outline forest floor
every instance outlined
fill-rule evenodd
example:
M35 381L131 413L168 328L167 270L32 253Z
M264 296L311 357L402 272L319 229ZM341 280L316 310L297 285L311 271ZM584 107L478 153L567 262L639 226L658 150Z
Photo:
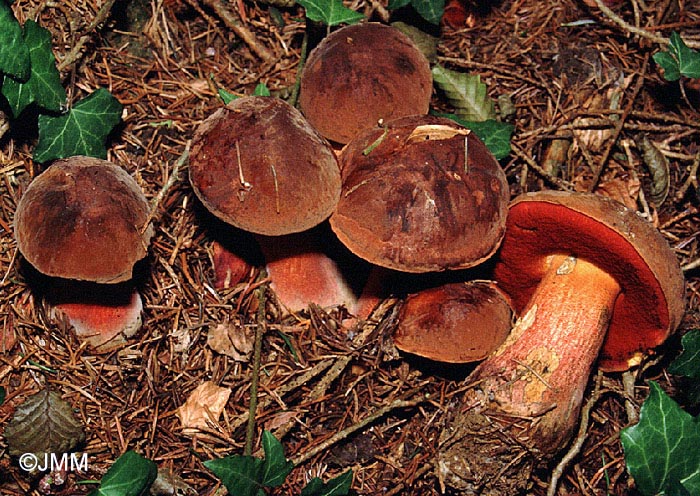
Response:
M201 461L243 452L250 393L251 363L215 352L207 343L208 330L220 324L253 330L257 321L259 270L251 270L244 282L226 291L213 289L212 240L226 237L225 229L205 212L192 191L183 155L199 123L222 105L217 89L249 95L260 82L279 95L294 86L306 24L303 9L296 5L274 7L265 1L163 0L117 2L105 21L91 27L102 2L17 0L11 6L20 23L32 18L51 31L55 52L71 102L103 86L124 105L123 122L110 139L107 158L128 170L156 206L155 233L140 286L145 302L142 330L121 349L107 354L92 353L67 330L52 324L27 283L27 267L18 253L12 230L14 210L28 184L42 169L32 159L32 131L8 132L0 141L0 332L17 336L13 348L0 351L0 384L8 393L0 409L0 426L4 425L24 399L48 386L62 395L85 426L89 471L68 474L65 482L41 491L38 482L20 469L0 440L0 492L4 495L49 494L86 494L92 486L78 484L85 479L99 480L119 455L132 448L179 478L198 495L222 494L221 483ZM460 26L428 26L406 8L388 13L384 0L356 0L346 5L376 21L405 20L438 37L437 62L452 69L480 75L492 98L508 96L514 105L512 151L502 162L513 195L543 189L568 189L604 193L646 213L674 249L687 280L687 313L676 335L655 355L634 370L633 398L625 391L620 374L604 374L580 454L564 469L557 494L631 494L634 485L627 472L618 432L630 423L625 399L637 410L648 394L647 381L653 379L672 395L677 385L665 369L680 350L680 335L698 326L699 242L700 85L696 81L666 82L652 58L674 30L695 47L700 41L700 2L684 0L623 0L606 12L581 0L507 0L467 6L468 17ZM313 475L328 479L352 468L354 492L369 495L440 495L440 485L433 469L438 439L448 413L459 402L470 366L444 366L395 353L390 338L403 295L400 290L380 305L361 329L344 327L345 310L312 308L291 316L284 314L271 294L267 296L254 452L258 451L263 428L280 438L287 457L299 464L276 494L296 495ZM184 432L176 412L195 388L207 380L232 391L218 424L197 433ZM644 135L670 160L668 197L658 206L648 198L660 179L644 160L636 142ZM546 494L555 462L534 473L530 495ZM370 418L375 420L343 440L331 437ZM244 42L231 25L232 18L256 38ZM444 109L450 105L435 91L432 105ZM330 438L335 441L319 452L315 449Z

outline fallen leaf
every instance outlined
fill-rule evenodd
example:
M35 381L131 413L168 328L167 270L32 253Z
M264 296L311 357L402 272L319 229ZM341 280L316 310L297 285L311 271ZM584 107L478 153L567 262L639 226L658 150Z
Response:
M185 403L177 409L177 414L182 424L184 429L200 429L207 428L209 424L217 422L228 400L231 393L230 389L218 386L210 381L206 381L193 390Z
M62 399L58 392L44 389L27 398L17 409L12 419L5 428L4 433L11 455L20 455L26 453L32 453L42 460L46 454L56 454L67 453L84 440L85 436L82 423L75 418L72 406Z
M248 362L254 346L254 332L245 326L235 323L226 322L218 324L209 330L207 341L208 346L216 352L230 357L239 362Z

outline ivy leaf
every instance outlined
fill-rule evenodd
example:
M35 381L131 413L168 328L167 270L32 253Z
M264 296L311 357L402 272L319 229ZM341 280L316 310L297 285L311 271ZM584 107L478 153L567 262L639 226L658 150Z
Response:
M622 430L620 434L628 471L633 478L639 491L644 495L669 494L700 494L700 450L696 449L700 441L700 425L697 419L682 410L675 401L666 395L657 383L650 381L650 394L640 409L640 419L638 424Z
M100 88L82 100L78 102L67 112L57 117L43 114L38 115L39 139L34 152L34 160L41 162L77 155L83 155L101 158L106 158L105 142L108 135L121 120L122 105L106 89Z
M100 488L91 492L89 496L137 496L144 495L150 487L157 475L157 467L155 463L133 451L127 451L117 459L103 477L100 484Z
M328 26L333 26L344 23L349 24L354 24L364 19L364 15L354 11L344 6L341 0L297 0L298 3L305 8L307 17L313 21L320 22Z
M481 139L497 160L501 160L509 155L511 150L511 139L514 128L513 124L501 122L491 119L481 122L467 121L454 114L437 113L433 112L432 114L441 117L446 117L471 130Z
M293 468L293 463L285 458L283 446L270 432L264 430L262 442L265 458L261 459L249 456L233 455L220 459L205 461L204 465L220 479L230 493L239 496L253 496L264 495L263 488L267 487L271 488L281 486Z
M277 487L283 484L288 474L292 471L294 464L285 458L283 446L269 431L263 431L262 443L265 456L265 466L263 484L267 487Z
M411 0L411 4L418 13L427 21L435 25L439 25L439 24L444 12L445 0Z
M0 386L0 404L1 406L4 402L6 394L6 391L4 387Z
M55 59L51 46L51 32L30 20L25 23L23 33L24 41L29 50L29 56L31 63L31 69L29 77L26 82L22 82L10 76L6 76L1 91L8 101L15 118L30 104L35 102L39 107L50 111L59 112L66 101L66 93L61 83L60 76L55 64Z
M271 96L271 93L268 87L263 83L259 83L255 88L253 92L253 96L267 96L267 97Z
M683 352L672 362L668 368L668 372L678 375L681 375L695 379L700 379L700 330L691 330L682 337L682 342Z
M404 7L410 4L421 17L432 24L439 25L439 24L444 12L445 0L389 0L387 7L388 10L393 11Z
M204 462L205 467L212 471L222 482L230 494L234 494L238 496L256 496L259 494L264 494L261 483L264 461L250 456L232 455L219 459L209 460Z
M22 81L26 81L29 77L31 68L29 49L25 43L22 34L22 29L9 6L4 1L0 0L0 73L8 74Z
M700 52L699 52L688 47L677 32L672 32L670 39L669 50L664 52L659 52L653 55L653 59L664 71L664 78L668 81L676 81L682 76L693 78L700 78Z
M435 65L432 70L434 80L438 87L444 92L452 106L456 108L456 114L461 118L467 121L485 121L496 117L494 102L488 97L486 85L481 82L479 75L472 75L447 69L439 65Z
M353 473L350 470L331 480L327 483L323 483L321 479L317 477L311 479L307 485L302 490L300 496L345 496L349 493L351 485Z

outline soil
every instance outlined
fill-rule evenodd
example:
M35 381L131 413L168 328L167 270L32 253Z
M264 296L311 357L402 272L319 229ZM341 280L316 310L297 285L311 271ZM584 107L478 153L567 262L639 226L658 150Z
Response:
M274 433L297 466L275 494L297 495L312 476L330 479L352 468L354 492L365 495L438 495L442 488L434 467L440 438L463 396L471 365L443 365L396 352L390 340L405 293L445 280L437 276L405 276L362 325L351 325L344 307L309 309L286 316L272 292L256 291L265 285L254 249L243 281L224 289L215 289L212 244L250 242L244 234L233 231L205 211L190 188L185 153L197 126L222 105L218 89L243 96L264 82L274 95L289 96L295 82L305 32L311 48L323 38L327 28L305 20L302 7L269 1L164 0L116 2L106 19L94 23L104 2L17 0L11 6L20 23L32 18L51 31L60 73L71 103L104 86L124 105L123 122L108 140L108 159L124 167L135 178L154 207L155 234L146 260L137 266L136 279L144 299L143 328L121 348L99 355L80 343L70 329L52 322L42 299L30 288L31 270L17 250L12 230L15 207L30 181L46 167L31 160L37 131L32 124L14 122L0 140L0 305L0 384L8 393L0 409L0 430L26 398L47 388L61 393L87 434L79 450L88 453L89 469L49 480L24 473L0 438L0 493L4 495L86 495L110 466L125 450L135 450L175 477L178 494L221 495L226 491L202 461L244 451L253 366L248 354L221 354L208 345L208 333L221 324L252 333L256 327L264 330L253 453L259 454L263 428ZM627 474L619 434L648 395L647 381L654 379L694 415L698 408L682 399L679 381L665 370L680 350L680 335L698 326L700 192L696 178L700 154L700 87L697 80L666 81L652 57L675 30L695 49L700 45L700 2L686 0L622 0L601 11L598 0L515 0L466 2L457 15L451 5L450 24L437 27L425 23L408 7L389 12L386 0L353 0L348 6L375 21L405 21L438 37L437 62L451 69L480 75L504 117L514 125L511 154L501 161L513 197L525 191L561 188L610 195L646 215L672 245L687 279L687 313L676 335L633 371L635 388L625 393L621 374L594 374L583 402L592 397L596 375L600 383L580 452L563 470L556 495L634 494L634 483ZM221 417L196 432L183 429L176 411L205 380L231 391ZM517 472L503 472L530 495L545 495L562 454L535 470L525 483ZM668 159L669 171L644 157L643 136ZM449 280L484 277L487 267L450 273ZM435 91L431 106L444 112L451 109L443 94ZM658 190L663 180L670 184L662 202Z

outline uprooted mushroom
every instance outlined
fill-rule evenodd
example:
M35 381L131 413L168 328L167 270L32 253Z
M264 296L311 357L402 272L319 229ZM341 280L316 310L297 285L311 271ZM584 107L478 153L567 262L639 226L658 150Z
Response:
M112 163L91 157L76 156L55 162L31 182L18 204L14 220L15 235L19 250L27 261L42 275L33 278L34 289L44 295L55 318L72 326L78 336L98 351L108 351L120 345L141 327L142 300L132 278L133 266L145 256L154 229L147 223L149 206L137 183L124 169Z
M510 296L520 317L506 341L468 377L472 386L440 437L437 471L442 484L471 493L488 494L514 494L525 488L534 465L546 461L566 445L576 427L585 388L595 362L603 371L623 371L641 362L643 356L662 343L677 327L684 312L684 281L677 259L660 233L633 211L612 200L592 194L547 191L522 195L514 200L509 211L505 236L498 254L494 273L500 287Z

